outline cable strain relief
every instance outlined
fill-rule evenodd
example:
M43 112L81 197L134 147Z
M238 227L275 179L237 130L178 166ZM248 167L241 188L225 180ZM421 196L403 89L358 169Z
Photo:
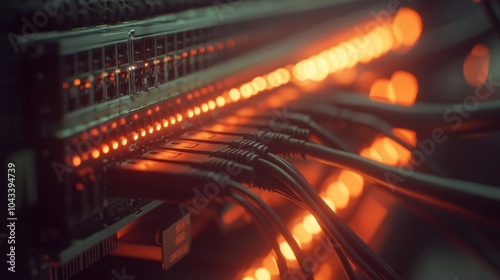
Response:
M235 161L242 164L248 165L254 167L256 162L260 157L256 154L249 151L241 150L243 149L229 148L225 148L223 149L218 151L214 153L214 156L223 158Z
M202 168L206 168L215 172L224 173L226 174L235 180L243 183L252 184L256 182L256 175L254 169L250 166L239 163L233 160L226 159L222 158L213 157L202 164Z
M260 156L262 156L266 155L269 151L269 147L263 144L258 142L251 139L246 139L242 138L235 141L231 143L231 147L243 150L254 153Z
M305 159L305 147L306 141L299 139L294 138L286 134L273 132L259 131L256 135L259 140L270 148L270 152L289 158L294 158Z

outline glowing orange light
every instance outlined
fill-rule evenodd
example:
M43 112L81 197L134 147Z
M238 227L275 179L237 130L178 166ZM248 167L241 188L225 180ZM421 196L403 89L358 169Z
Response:
M285 241L284 241L280 243L280 250L284 256L287 260L294 260L296 259L294 254L291 248L287 242Z
M338 180L331 183L327 186L327 193L328 197L332 200L334 204L338 209L342 209L346 207L348 205L350 197L349 191L347 187L343 181L338 181Z
M269 271L265 268L263 267L256 269L255 276L256 280L271 280L271 275Z
M126 137L122 136L120 137L120 141L123 146L127 145L127 143L128 141Z
M216 98L216 102L217 106L222 107L225 105L225 98L223 96L219 96Z
M401 45L406 47L410 47L414 45L418 40L422 32L422 20L419 14L415 10L408 8L401 8L396 15L393 22L393 28L393 32L401 35Z
M108 153L110 149L108 145L107 144L103 144L101 147L102 152L105 154L106 154Z
M142 137L146 136L146 130L141 128L142 129L139 129L140 136Z
M235 102L239 100L241 96L240 91L238 89L234 88L229 91L229 96L231 100Z
M321 228L314 216L310 215L312 214L307 214L303 219L303 223L305 230L311 234L316 234L320 232L321 230Z
M189 118L195 117L194 116L194 111L192 109L188 109L187 113L188 117Z
M138 140L139 136L139 134L135 132L133 132L132 131L131 136L134 141Z
M208 105L206 103L202 103L201 108L202 112L207 112L209 109Z
M275 257L271 254L269 254L263 259L262 264L263 266L267 268L272 275L278 275L279 273L279 269L278 269Z
M84 186L83 183L80 182L75 185L75 189L78 191L82 191L84 190Z
M195 116L196 115L198 115L202 112L201 111L200 107L196 106L193 111L194 111Z
M89 159L89 155L87 153L83 153L82 155L81 153L81 157L83 161L85 161Z
M183 56L184 58L188 56L188 53L187 52L183 52L182 54L182 58Z
M298 223L293 227L292 232L293 236L297 238L302 244L307 244L311 242L313 238L312 234L308 231L305 228L303 223Z
M155 129L158 131L160 131L162 127L160 123L158 122L156 122L155 125Z
M251 88L250 84L246 83L247 84L243 84L240 88L241 96L244 98L248 98L252 96L253 95L252 86Z
M79 86L81 84L81 80L77 78L78 79L75 79L73 83L75 87L76 86Z
M381 158L381 162L388 165L396 165L398 162L398 154L395 148L389 143L384 139L387 137L377 137L373 143L371 149L374 149L378 154Z
M394 89L392 85L388 79L377 79L373 84L370 90L370 99L381 102L394 103L395 103L396 99Z
M352 197L357 197L362 193L363 189L364 181L362 176L352 171L348 170L342 170L339 175L338 180L344 184L348 188L349 192Z
M183 119L182 115L179 113L178 114L177 112L176 117L177 122L181 122Z
M206 49L204 46L200 46L199 49L200 52L203 53L207 50Z
M464 62L463 69L463 75L467 83L471 86L475 87L479 86L485 82L487 77L489 73L490 63L490 52L488 47L482 44L476 44L472 49L470 53L466 58Z
M79 156L75 155L73 155L71 161L73 166L76 167L80 165L81 163L81 158Z
M252 80L252 85L256 92L258 91L262 91L266 89L267 85L267 83L265 79L261 77L257 77Z
M401 71L397 71L391 76L390 82L394 91L395 95L395 100L398 105L409 106L413 105L417 97L418 91L418 82L415 76L409 72Z
M209 111L210 110L214 110L216 107L216 102L212 100L209 100L207 104L208 104Z
M69 87L69 83L68 82L64 82L62 85L63 90L64 89L68 89Z
M162 119L162 123L164 128L168 127L169 123L167 119Z
M171 125L177 124L176 123L176 118L172 116L169 118Z
M113 140L112 142L111 140L111 145L112 149L116 150L117 148L118 150L119 144L117 141Z
M329 207L331 210L335 212L336 211L336 207L333 201L333 200L326 196L321 196L321 197L324 201Z
M411 130L398 128L395 128L391 131L403 140L412 146L416 146L416 134L415 132Z
M195 49L191 49L190 53L192 54L190 55L196 55L197 54L197 50Z
M92 157L95 159L96 159L100 156L100 152L97 148L93 148L91 152Z
M154 132L154 128L150 125L148 125L147 128L148 133L151 134Z

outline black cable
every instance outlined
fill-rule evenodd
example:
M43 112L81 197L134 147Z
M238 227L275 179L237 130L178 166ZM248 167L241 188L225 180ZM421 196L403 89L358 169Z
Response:
M303 188L307 190L310 185L306 180L308 186L304 187L304 182L302 178L301 174L291 167L288 162L273 154L269 153L266 159L270 162L281 168L295 179ZM335 250L345 272L349 279L357 279L353 269L347 257L342 250L336 243L333 243L332 246Z
M381 275L373 269L373 267L365 262L364 258L360 256L358 252L350 247L345 239L331 222L328 216L323 211L323 210L316 201L312 200L308 193L300 187L296 181L287 173L275 165L265 160L258 159L262 169L268 172L284 183L294 195L301 198L308 206L322 228L329 235L334 238L335 242L341 245L342 248L345 252L362 272L363 272L371 279L384 279ZM385 279L400 279L398 278L386 277ZM325 203L320 199L323 204Z
M300 268L306 277L306 279L314 279L311 272L306 271L301 264L305 264L307 258L300 248L297 242L293 237L285 225L275 211L266 204L255 194L241 185L241 184L233 180L229 180L227 186L234 192L247 197L261 208L268 217L268 218L272 219L282 235L292 250L299 264Z
M281 251L278 243L276 238L277 234L273 226L269 222L259 211L259 210L241 195L231 192L227 195L237 203L244 207L253 217L255 222L259 227L268 241L275 254L277 266L279 271L280 275L284 276L290 273L286 260Z
M488 217L492 221L497 221L498 215L498 211L491 211L498 208L498 204L500 201L500 189L492 186L452 179L445 178L416 172L411 172L410 176L402 176L400 172L404 169L389 166L364 158L360 156L325 147L312 143L305 143L304 156L309 159L317 160L330 165L355 171L385 187L422 200L446 209L457 211L460 213L468 214L483 221L483 217Z
M494 5L491 0L483 0L482 2L487 14L487 15L492 23L496 29L498 35L499 34L500 36L500 20L499 16L496 11L495 13L495 8L492 6ZM498 5L495 6L498 7Z
M321 119L330 121L333 120L340 120L367 126L384 135L400 145L404 148L411 152L416 148L396 135L392 132L393 127L387 122L373 115L362 112L355 112L348 109L339 109L334 106L322 103L314 103L304 107L304 104L295 105L292 108L297 111L311 115L315 119ZM431 173L442 176L446 175L443 169L429 158L427 158L424 163L425 166ZM335 147L327 144L334 149ZM349 150L341 149L350 152Z
M412 129L418 131L440 129L449 134L465 133L475 133L500 129L500 104L500 100L477 102L470 106L476 107L467 111L465 104L428 104L418 103L410 107L388 104L372 101L368 97L358 94L335 94L330 99L335 106L368 113L374 115L395 127Z

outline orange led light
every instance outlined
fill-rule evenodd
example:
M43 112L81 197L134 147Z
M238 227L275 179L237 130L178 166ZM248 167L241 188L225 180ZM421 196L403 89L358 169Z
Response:
M162 123L164 128L167 128L169 125L169 123L167 119L162 119Z
M192 109L188 109L187 114L188 118L190 118L194 117L194 111Z
M97 148L93 148L91 152L92 157L95 159L97 159L100 155L100 153L98 149Z
M294 260L296 259L294 254L288 243L286 241L282 241L284 242L281 242L279 246L280 246L280 250L284 256L287 260Z
M131 134L132 138L134 141L138 140L139 136L139 134L135 132L132 132Z
M209 109L208 105L205 103L204 102L201 106L202 113L203 112L207 112Z
M197 54L197 50L195 49L191 49L190 53L192 54L190 55L196 55Z
M75 185L75 189L78 191L82 191L84 190L84 186L83 183L80 182Z
M244 98L248 98L252 96L253 95L253 91L251 85L247 83L248 84L243 84L240 88L241 96Z
M79 166L81 163L81 158L79 156L75 155L71 158L72 165L75 167Z
M259 76L259 77L254 78L252 81L252 85L256 92L265 90L267 86L267 83L265 79Z
M216 102L217 106L222 107L225 105L225 98L223 96L219 96L216 98Z
M187 57L188 55L188 53L187 52L183 52L182 55L183 57Z
M173 125L177 122L176 121L175 117L171 116L169 119L171 124Z
M118 123L114 122L111 124L111 128L114 129L116 129L117 128L117 124Z
M199 115L201 112L201 111L200 107L196 106L194 109L194 113L195 115Z
M206 48L204 46L200 46L199 49L200 52L203 53L205 52Z
M321 233L321 228L314 216L310 215L312 214L308 214L303 218L303 222L305 230L311 234L318 234L320 231Z
M113 140L112 142L111 140L111 145L112 149L116 150L117 148L118 150L119 144L117 141Z
M229 96L231 100L235 102L239 100L241 96L240 91L238 89L234 88L229 91Z
M162 127L160 123L158 122L156 122L155 125L156 130L159 131L160 131Z
M262 267L256 270L255 275L256 280L271 280L271 273L266 268Z
M82 160L85 161L89 159L89 155L87 153L83 153L81 156Z
M209 111L210 110L214 110L216 107L216 105L215 101L211 100L209 100L207 104L208 104Z
M102 152L105 154L107 154L108 153L110 149L108 145L107 144L103 144L101 148Z
M68 89L69 87L69 83L65 82L62 84L62 88L64 89Z
M81 84L81 80L77 78L78 79L75 79L73 83L75 87L76 86L79 86Z
M181 122L183 119L182 115L179 113L178 114L177 112L176 117L177 122Z
M154 132L154 128L150 125L147 126L147 131L150 133L148 134L152 134Z
M122 136L120 137L120 141L123 146L127 145L127 143L128 141L126 137Z

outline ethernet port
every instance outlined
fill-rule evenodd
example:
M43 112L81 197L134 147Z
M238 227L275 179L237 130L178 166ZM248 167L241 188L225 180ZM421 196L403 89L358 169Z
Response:
M101 48L96 49L92 50L92 71L97 71L103 69L104 66L103 61L103 49Z
M128 63L128 58L127 49L128 51L127 45L126 43L122 43L118 45L118 65L123 65Z
M166 52L166 43L167 37L165 36L157 36L156 41L156 50L157 56L164 55Z
M78 64L78 68L79 74L86 73L90 71L89 66L88 53L87 51L83 51L83 52L78 53L77 58Z
M134 40L133 47L134 45L134 62L140 61L144 60L144 40L142 39L137 39L139 40Z
M115 67L116 65L116 58L115 45L111 45L113 46L106 46L105 51L105 64L106 68Z
M147 38L145 41L145 58L146 60L150 59L154 59L156 55L155 54L155 38L153 37L151 38Z

